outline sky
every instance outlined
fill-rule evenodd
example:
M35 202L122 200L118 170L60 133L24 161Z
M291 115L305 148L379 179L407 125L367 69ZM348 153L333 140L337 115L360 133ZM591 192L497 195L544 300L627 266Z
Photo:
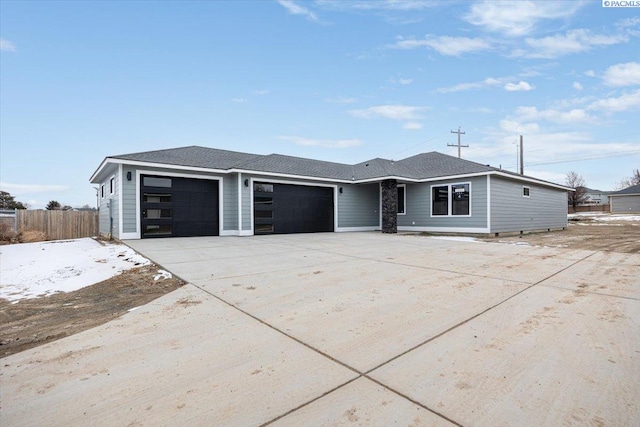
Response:
M640 7L604 7L616 1L356 1L70 1L0 1L0 188L36 210L51 200L75 207L95 205L95 191L88 179L106 156L195 145L260 154L275 153L352 164L378 157L397 160L424 152L436 151L457 156L457 129L461 129L462 158L514 171L517 167L519 134L524 138L524 174L563 184L568 171L580 173L590 189L610 190L640 167Z

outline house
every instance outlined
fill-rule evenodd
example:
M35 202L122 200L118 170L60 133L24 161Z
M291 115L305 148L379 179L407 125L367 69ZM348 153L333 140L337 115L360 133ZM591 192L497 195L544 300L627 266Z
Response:
M586 187L578 187L581 188L585 196L582 204L589 205L600 205L609 204L609 196L610 192L603 191L595 189L591 189Z
M640 184L638 184L609 194L610 199L610 213L640 213Z
M259 155L194 146L105 157L89 181L99 185L100 232L123 240L165 236L248 235L283 233L380 230L384 232L410 231L477 233L493 233L561 229L567 226L566 201L568 187L435 152L425 153L396 161L378 158L352 165L275 154Z

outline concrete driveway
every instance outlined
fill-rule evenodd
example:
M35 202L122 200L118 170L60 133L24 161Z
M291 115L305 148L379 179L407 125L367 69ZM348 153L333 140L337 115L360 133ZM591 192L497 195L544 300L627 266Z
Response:
M188 281L188 285L103 326L2 359L0 424L4 426L29 425L178 425L287 426L318 425L481 426L566 425L621 426L640 425L640 255L593 252L373 233L334 233L236 238L180 238L126 242L138 251Z

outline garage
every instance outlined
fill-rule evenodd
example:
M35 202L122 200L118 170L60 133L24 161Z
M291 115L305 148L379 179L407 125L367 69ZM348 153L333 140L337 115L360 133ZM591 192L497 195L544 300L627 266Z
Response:
M141 238L162 237L219 236L219 215L218 180L185 178L147 175L141 175L140 203L141 209Z
M254 206L254 234L280 234L326 232L334 232L334 191L332 187L325 187L259 182L255 182L253 190Z

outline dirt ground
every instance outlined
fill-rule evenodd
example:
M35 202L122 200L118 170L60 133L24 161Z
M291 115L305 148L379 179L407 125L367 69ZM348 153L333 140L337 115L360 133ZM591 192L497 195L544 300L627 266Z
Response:
M517 243L524 242L536 246L560 247L574 249L605 251L625 253L640 253L640 221L629 221L625 220L613 221L598 221L586 216L570 218L567 230L557 230L549 232L525 233L521 238L518 234L495 237L486 237L482 240L493 242Z
M68 293L60 293L45 297L22 300L14 304L0 298L0 358L49 342L71 335L107 322L120 316L132 308L143 305L183 285L183 281L175 277L154 281L153 277L157 274L158 267L152 264L142 267L132 269L105 281Z
M150 265L128 271L110 279L74 292L58 294L46 297L23 300L14 305L0 298L0 358L52 341L71 335L107 322L122 315L132 308L143 305L183 285L184 281L175 278L154 282L153 277L157 272L158 266ZM571 221L566 230L525 234L521 237L517 235L480 238L492 242L519 243L525 242L532 245L628 253L640 253L640 221L628 221L604 222L578 217Z

